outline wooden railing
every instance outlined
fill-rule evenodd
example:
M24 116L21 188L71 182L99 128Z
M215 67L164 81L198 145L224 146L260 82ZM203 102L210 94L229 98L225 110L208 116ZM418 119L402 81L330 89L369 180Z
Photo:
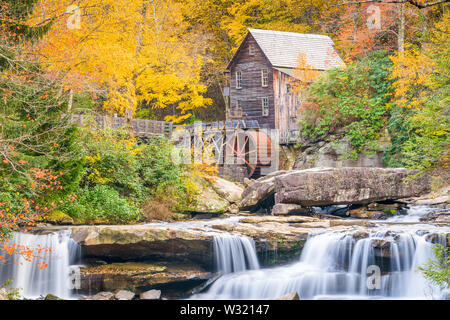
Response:
M166 136L170 138L172 135L173 127L173 123L164 121L149 120L141 119L133 119L131 122L131 126L135 134L140 137L148 137L156 135L162 135ZM108 128L118 129L127 125L127 119L122 117L95 116L73 115L71 120L81 126L85 125L88 120L95 120L97 127L101 129Z

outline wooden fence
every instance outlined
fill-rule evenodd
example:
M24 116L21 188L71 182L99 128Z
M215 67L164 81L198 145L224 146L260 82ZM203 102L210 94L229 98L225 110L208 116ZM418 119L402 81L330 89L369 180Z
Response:
M170 138L172 136L173 128L173 123L164 121L160 121L140 119L132 119L131 126L136 135L140 137L149 137L157 135L163 135ZM122 117L95 116L73 115L71 120L81 126L84 125L88 125L87 122L94 120L97 127L101 129L108 128L118 129L127 125L127 119Z

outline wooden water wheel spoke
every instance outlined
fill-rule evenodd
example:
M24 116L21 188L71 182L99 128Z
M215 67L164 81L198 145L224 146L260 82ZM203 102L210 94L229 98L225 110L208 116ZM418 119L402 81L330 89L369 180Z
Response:
M271 156L270 152L271 148L271 142L269 137L264 132L256 131L251 131L237 130L229 135L226 140L225 145L226 155L228 163L234 163L235 165L245 167L247 172L247 176L250 177L254 176L261 164L260 158L266 159Z
M246 146L249 141L249 136L247 136L244 142L242 149L240 151L241 155L242 153L245 149Z
M252 153L257 153L257 150L252 150L248 152L242 154L243 156L248 155L250 155Z

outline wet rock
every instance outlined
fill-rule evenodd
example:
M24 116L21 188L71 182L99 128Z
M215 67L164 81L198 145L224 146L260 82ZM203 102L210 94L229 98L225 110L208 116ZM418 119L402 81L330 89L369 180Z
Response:
M354 209L347 211L347 215L353 218L358 219L383 220L387 218L387 217L392 215L385 212L373 211L368 210L365 208L360 208L358 209Z
M274 300L300 300L300 298L297 292L293 292L289 293L281 297L273 299Z
M371 203L367 205L367 210L372 211L381 211L388 212L397 211L402 208L402 204L398 203L394 203L390 204L379 203L375 202L376 203Z
M185 291L197 286L212 277L212 273L205 271L197 266L184 264L166 263L125 262L127 263L114 263L100 266L81 269L81 291L101 291L124 290L131 288L137 292L144 292L150 289L161 288L167 288L176 286Z
M244 178L244 181L243 182L245 187L248 187L255 182L255 180L247 179L249 178Z
M328 228L330 227L330 223L331 222L322 220L323 221L312 222L306 223L302 223L300 226L304 228ZM288 224L291 226L297 227L300 225L298 224Z
M377 257L387 258L391 258L391 254L392 240L390 239L383 238L381 239L371 239L371 242L374 249L374 255Z
M85 258L93 258L106 261L108 262L112 260L119 261L151 259L168 259L172 261L190 262L207 267L211 266L213 262L213 255L212 248L213 236L203 231L199 230L171 228L151 225L129 225L125 226L96 226L74 227L72 230L72 238L80 244Z
M446 236L447 235L443 234L432 233L425 236L426 241L430 242L434 244L446 244ZM447 238L449 235L448 233ZM449 240L448 238L447 240Z
M144 292L140 294L140 299L143 300L159 300L161 297L161 291L159 290L150 290L145 292Z
M63 300L55 295L51 294L47 294L44 299L45 300Z
M239 204L240 211L254 211L258 209L266 201L270 201L270 198L273 198L275 193L275 177L280 174L286 173L286 171L279 171L265 177L261 178L257 180L244 190L242 194L242 199Z
M305 244L309 234L315 228L303 228L301 223L294 227L285 223L269 222L263 222L255 224L243 223L213 225L213 229L227 231L232 233L245 235L252 238L255 242L256 249L262 265L269 265L285 263L297 261ZM287 217L278 217L281 218L289 218Z
M130 291L124 290L119 290L119 291L115 293L115 299L118 300L131 300L135 297L135 293Z
M279 203L281 204L276 204L272 209L272 215L278 216L281 215L287 215L306 214L310 212L311 211L307 208L303 208L302 206L294 204L283 204Z
M317 222L321 220L318 218L306 216L263 216L261 217L251 217L243 218L239 221L242 223L256 224L263 223L271 222L282 223L289 223L293 224L297 223L300 224L307 222Z
M412 177L417 172L399 168L392 169L372 168L318 168L306 170L295 171L275 176L275 203L292 203L304 206L321 206L347 204L367 204L371 202L375 202L398 199L421 195L429 192L431 185L431 179L427 176Z
M114 300L114 294L111 292L100 292L90 298L93 300Z
M9 298L7 290L3 288L0 288L0 300L9 300Z
M442 215L438 215L434 221L438 223L449 224L450 226L450 214L440 214Z
M215 192L220 196L226 200L231 203L235 203L241 200L243 189L241 186L232 182L218 177L215 177L211 179L211 185Z
M365 231L358 231L354 233L353 234L353 239L356 241L367 238L369 237L369 233Z
M369 227L373 227L377 226L375 224L368 221L362 220L330 220L330 227L345 226L358 226Z
M238 214L239 212L239 208L236 204L232 204L231 206L230 204L229 210L228 210L230 214Z

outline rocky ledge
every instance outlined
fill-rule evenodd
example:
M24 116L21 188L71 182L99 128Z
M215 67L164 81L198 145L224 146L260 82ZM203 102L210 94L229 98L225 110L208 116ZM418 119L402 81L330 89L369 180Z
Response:
M424 175L418 175L418 172L400 168L394 169L372 168L317 168L313 169L290 171L280 171L255 181L244 190L239 206L241 210L257 211L259 209L278 204L291 204L299 206L292 210L298 211L304 208L318 206L361 204L406 198L419 196L429 192L431 188L431 178Z
M206 271L198 266L178 263L132 262L126 262L92 266L81 269L81 286L79 293L90 295L94 293L121 290L132 290L136 295L140 295L148 298L148 294L149 290L163 292L163 296L169 298L181 298L185 297L193 290L205 282L213 277L213 273ZM87 299L101 300L102 296L86 296ZM131 300L134 296L127 300Z
M173 228L155 225L128 225L124 226L94 226L72 227L72 238L81 245L84 257L89 258L95 258L109 262L114 262L144 260L166 260L193 263L202 266L206 268L210 268L213 260L212 251L212 243L213 235L201 230Z

